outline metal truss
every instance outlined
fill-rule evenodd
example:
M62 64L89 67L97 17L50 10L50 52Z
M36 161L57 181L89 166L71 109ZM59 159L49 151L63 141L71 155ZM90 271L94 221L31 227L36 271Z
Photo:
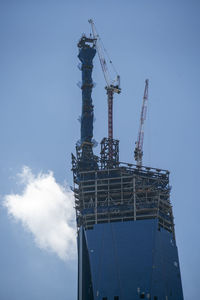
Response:
M122 163L118 164L115 168L106 168L102 163L98 170L90 171L77 172L75 161L72 168L74 175L74 184L75 204L78 228L82 225L87 229L92 228L94 224L101 223L127 221L131 220L158 219L158 229L162 227L174 234L174 226L172 208L170 200L169 171L145 167L136 167L138 166Z

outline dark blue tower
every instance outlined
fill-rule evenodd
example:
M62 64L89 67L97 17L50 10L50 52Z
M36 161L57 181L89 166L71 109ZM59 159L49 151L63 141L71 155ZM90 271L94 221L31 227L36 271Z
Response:
M89 39L84 36L79 43L79 58L82 63L82 106L81 129L81 142L76 148L76 157L72 154L72 166L74 182L74 189L78 236L78 300L133 300L140 299L163 300L183 300L180 270L174 228L174 221L170 199L169 171L130 164L120 163L118 141L104 138L101 143L100 157L95 156L92 149L93 145L92 139L93 135L93 108L91 94L93 85L92 80L92 63L95 53L95 44L93 39ZM112 159L109 154L109 146L112 141Z
M82 80L81 88L82 90L82 104L81 127L81 138L79 144L76 149L77 149L77 153L79 160L78 165L79 163L79 169L89 170L92 169L97 168L96 158L93 154L93 121L94 117L92 99L91 95L93 87L92 75L93 63L93 59L96 53L95 44L93 39L83 36L78 44L79 52L78 57L81 62Z

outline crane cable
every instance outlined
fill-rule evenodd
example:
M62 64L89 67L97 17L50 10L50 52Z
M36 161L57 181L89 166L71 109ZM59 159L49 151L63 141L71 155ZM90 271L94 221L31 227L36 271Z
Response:
M92 20L92 24L95 30L97 38L97 43L99 43L100 47L106 55L109 62L115 74L118 76L118 74L117 70L112 61L109 54L104 45L102 39L101 39L99 34L98 33L97 29L93 21ZM109 70L108 73L110 73ZM93 36L93 33L92 34Z
M102 47L105 53L106 54L110 64L111 64L112 67L114 72L115 72L116 75L118 75L118 73L115 66L114 65L109 55L109 54L104 45L103 42L99 36L100 43L102 44Z

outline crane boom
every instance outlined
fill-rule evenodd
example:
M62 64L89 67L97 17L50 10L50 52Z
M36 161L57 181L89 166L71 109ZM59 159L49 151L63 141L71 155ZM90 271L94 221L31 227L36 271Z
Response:
M99 35L97 33L94 23L92 19L91 19L88 21L91 25L92 30L94 41L95 39L95 44L99 58L103 73L107 86L109 86L110 83L110 79L107 66L106 61L103 55L103 50L100 48L102 48L99 42Z
M96 28L92 19L90 19L89 22L91 25L93 37L95 41L95 44L96 48L99 58L104 77L106 82L106 86L105 89L107 90L108 108L108 139L112 142L113 136L113 96L114 92L119 94L121 92L120 83L120 77L115 70L111 60L109 57L109 62L111 63L116 74L116 79L112 80L110 75L105 56L105 50L103 46L100 38L97 32ZM111 143L110 144L110 156L112 156L111 150L112 151Z
M140 123L138 135L138 138L136 142L136 146L134 152L134 157L136 161L138 166L140 166L142 165L143 149L144 131L144 122L146 119L147 106L148 96L148 87L149 81L147 78L145 81L145 86L143 100L141 113L140 118Z

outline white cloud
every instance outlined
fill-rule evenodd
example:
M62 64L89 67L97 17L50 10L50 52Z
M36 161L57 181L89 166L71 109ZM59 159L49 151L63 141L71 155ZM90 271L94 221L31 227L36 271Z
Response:
M74 205L74 201L73 192L68 188L70 187L65 188L56 182L53 173L51 172L44 174L41 173L36 176L34 175L29 167L23 167L22 172L18 176L24 185L24 189L22 194L10 194L5 196L4 205L8 210L9 214L13 216L17 220L22 222L23 226L33 234L36 244L41 248L56 253L62 260L69 260L76 257L76 233Z

